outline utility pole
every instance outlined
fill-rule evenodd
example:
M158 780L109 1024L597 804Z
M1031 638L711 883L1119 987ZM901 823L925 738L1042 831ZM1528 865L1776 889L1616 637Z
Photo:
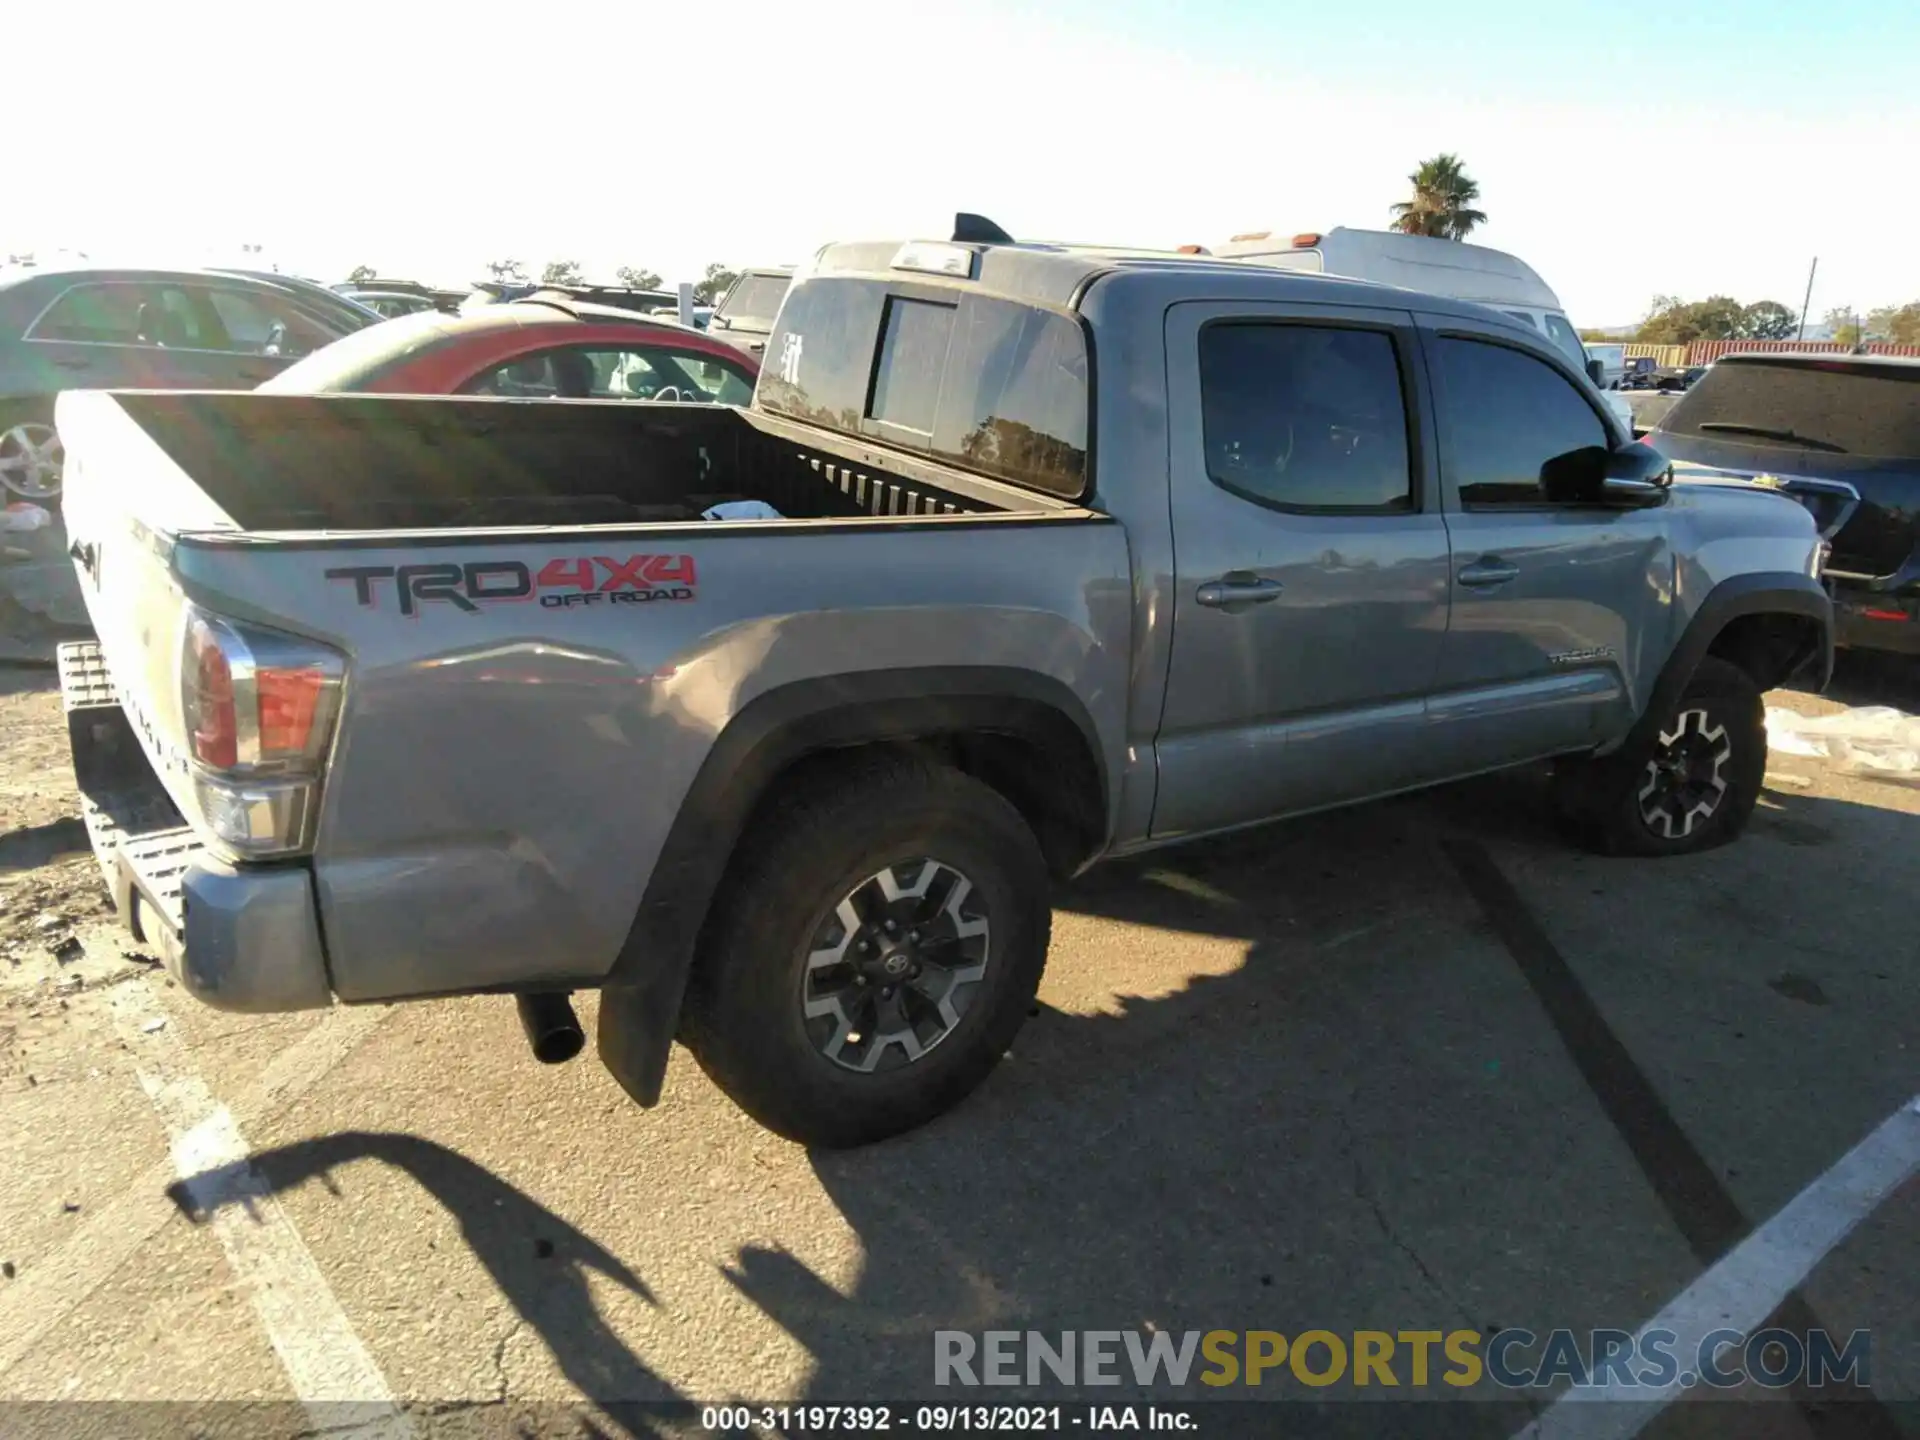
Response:
M1808 281L1799 324L1798 341L1804 341L1808 312L1810 307L1811 297L1818 260L1815 255L1810 266Z

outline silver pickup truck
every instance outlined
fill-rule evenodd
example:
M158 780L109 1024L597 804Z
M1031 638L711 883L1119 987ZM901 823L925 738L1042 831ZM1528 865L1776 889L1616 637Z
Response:
M1671 485L1665 460L1624 433L1586 377L1543 338L1493 311L1380 286L1209 261L1037 246L916 242L828 246L799 274L780 311L753 406L263 394L72 392L60 398L72 550L99 639L61 654L76 766L97 851L126 921L207 1004L251 1012L474 993L514 993L538 1055L565 1059L583 1043L567 993L598 988L598 1053L636 1101L653 1103L675 1037L757 1119L805 1142L854 1145L924 1122L981 1082L1027 1015L1049 943L1049 882L1106 858L1526 762L1554 760L1558 809L1577 840L1615 854L1676 855L1733 838L1754 806L1766 758L1760 691L1832 660L1821 542L1805 509L1759 487ZM781 518L706 520L710 507L746 499Z

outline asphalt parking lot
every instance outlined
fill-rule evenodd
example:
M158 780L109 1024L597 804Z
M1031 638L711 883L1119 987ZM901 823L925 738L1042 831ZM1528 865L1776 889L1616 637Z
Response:
M933 1331L960 1330L1635 1330L1920 1091L1920 973L1912 914L1920 785L1845 773L1826 759L1776 757L1753 829L1739 845L1690 861L1606 861L1570 851L1549 828L1538 774L1514 773L1098 870L1060 895L1042 1005L983 1092L925 1131L856 1153L810 1153L756 1128L677 1051L659 1108L638 1110L591 1058L546 1070L527 1055L510 1002L491 998L290 1017L227 1016L194 1005L137 955L100 908L64 770L58 694L47 671L0 670L0 1148L9 1159L0 1198L0 1400L267 1401L242 1429L321 1429L330 1399L394 1401L414 1426L492 1416L529 1433L613 1433L615 1422L544 1406L577 1400L953 1401L933 1386ZM1920 1436L1920 1183L1907 1178L1773 1312L1788 1327L1872 1331L1870 1397L1795 1393L1736 1413L1695 1394L1651 1421L1647 1435ZM1242 1393L1279 1408L1221 1411L1213 1433L1513 1435L1552 1400L1482 1385L1410 1395L1280 1384ZM1842 698L1916 706L1897 679L1863 667L1844 676ZM1790 694L1769 699L1809 712L1833 703Z

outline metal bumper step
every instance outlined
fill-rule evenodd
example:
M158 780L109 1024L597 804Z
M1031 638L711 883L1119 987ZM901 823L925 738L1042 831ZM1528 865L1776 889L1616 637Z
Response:
M121 704L98 642L61 643L57 657L75 775L90 843L123 920L140 939L165 949L178 946L184 927L182 884L187 868L204 852L204 844L186 824L141 747Z

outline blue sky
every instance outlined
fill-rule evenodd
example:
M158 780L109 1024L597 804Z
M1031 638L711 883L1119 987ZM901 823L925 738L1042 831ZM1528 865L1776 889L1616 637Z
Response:
M1920 8L1904 0L1835 0L1835 4L1787 0L1678 0L1642 6L1569 0L1371 0L1355 4L1260 3L1256 0L1059 0L1045 12L1121 39L1168 47L1230 65L1253 64L1277 74L1304 73L1369 85L1411 85L1445 96L1459 74L1481 77L1501 95L1617 94L1717 89L1765 108L1825 109L1849 93L1911 93L1920 63Z
M940 233L955 208L986 211L1019 236L1156 245L1217 241L1238 230L1382 226L1416 162L1442 149L1462 154L1492 221L1478 238L1526 258L1585 326L1635 320L1657 292L1799 302L1810 258L1821 256L1813 311L1920 299L1920 189L1911 182L1920 133L1920 5L1910 0L1673 0L1643 6L1480 0L1300 4L1141 0L737 0L726 8L551 0L530 27L527 6L492 3L264 7L227 0L180 0L145 11L44 4L9 19L9 53L84 55L86 64L13 67L8 84L13 127L34 116L34 203L0 207L0 250L75 245L114 255L218 256L255 241L286 267L333 278L358 262L448 281L471 279L487 258L574 259L601 275L626 262L693 279L704 263L790 262L829 238Z

